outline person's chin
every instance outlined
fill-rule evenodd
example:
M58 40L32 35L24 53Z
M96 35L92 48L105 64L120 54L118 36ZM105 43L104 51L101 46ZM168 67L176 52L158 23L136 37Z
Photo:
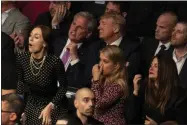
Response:
M149 74L149 78L151 79L155 77L154 76L153 74Z
M93 114L93 112L88 112L84 114L86 114L86 116L92 116Z
M152 80L156 80L156 77L154 76L149 76L149 79Z

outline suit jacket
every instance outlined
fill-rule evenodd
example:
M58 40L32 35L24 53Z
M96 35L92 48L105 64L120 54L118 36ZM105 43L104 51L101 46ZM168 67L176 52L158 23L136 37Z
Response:
M187 89L187 76L186 78L187 70L187 59L186 59L181 70L179 74L180 84L182 88ZM172 57L170 58L173 58L173 52L166 52L168 53L164 53L166 54Z
M67 70L67 72L66 70L68 81L68 86L71 87L79 88L87 86L85 84L81 82L83 78L82 77L82 76L84 69L85 58L86 54L85 54L87 51L87 47L86 43L83 42L83 44L81 46L78 50L78 56L80 60L79 62L72 66L71 65L70 63ZM65 46L67 42L67 38L62 37L58 37L60 38L57 38L53 44L54 52L55 55L59 57Z
M145 38L142 42L140 49L141 57L141 66L140 73L145 77L149 76L148 75L148 72L152 59L154 56L156 50L159 44L159 41L155 39L151 38ZM167 50L165 51L168 53L172 53L173 49L173 48L171 45L170 48Z
M2 31L9 35L15 32L18 32L19 30L23 30L25 38L28 36L28 33L31 27L31 25L29 19L20 12L17 8L13 8L8 14L9 14L1 28L2 28Z
M130 83L131 83L134 76L136 74L139 72L140 57L139 48L139 43L136 42L138 41L130 41L132 40L126 37L123 37L123 38L119 46L123 51L124 53L124 57L127 63L128 61L129 65L127 69L128 70L128 74ZM106 43L102 40L100 40L90 45L89 50L87 57L88 57L86 65L85 74L85 78L87 79L86 84L91 84L92 72L92 68L95 64L99 63L99 57L101 48L102 50L106 45Z
M180 74L179 72L180 84L183 88L187 89L187 76L186 78L187 70L187 59L186 59L184 64L182 68Z
M16 89L17 83L17 78L15 62L14 47L14 43L13 39L11 39L8 35L3 32L1 32L2 39L1 42L1 55L2 53L1 57L2 61L1 65L2 69L1 68L2 74L2 89Z
M73 16L71 13L69 16L65 16L65 17L61 23L59 25L59 29L55 29L55 31L53 28L52 32L53 36L60 37L58 36L63 36L67 37L68 36L68 32L72 21L73 20ZM37 25L44 25L49 27L52 28L51 24L52 20L52 18L49 11L47 12L45 12L39 15L35 21L34 25L36 26Z

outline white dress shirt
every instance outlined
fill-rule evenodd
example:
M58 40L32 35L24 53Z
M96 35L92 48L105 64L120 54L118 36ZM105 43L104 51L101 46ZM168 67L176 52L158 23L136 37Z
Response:
M174 49L173 54L173 60L175 61L177 68L178 73L179 75L184 64L187 57L187 52L179 59L177 59L176 53Z
M70 63L71 65L72 66L79 62L81 60L78 59L71 61L72 60L70 56L66 64L65 65L65 71L66 71L69 65ZM60 55L60 58L61 60L64 54L67 50L67 45L68 47L69 43L71 43L70 39L68 38L67 42ZM81 43L77 43L77 49L81 47L80 46L83 44Z
M159 44L156 50L154 55L157 55L161 48L161 45L165 45L166 49L164 50L168 50L171 44L169 43L171 42L169 42L165 44L164 44L161 42L159 42Z

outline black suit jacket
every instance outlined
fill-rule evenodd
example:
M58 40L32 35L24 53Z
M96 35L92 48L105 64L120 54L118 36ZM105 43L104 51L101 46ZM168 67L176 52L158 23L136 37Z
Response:
M186 59L181 70L179 74L180 84L182 88L187 89L187 76L186 78L187 70L187 61ZM168 52L166 53L164 54L166 54L170 56L171 56L172 59L173 57L173 52L169 52L171 53Z
M83 43L79 49L78 50L78 54L80 61L74 65L72 67L70 63L67 70L67 72L66 70L68 81L68 86L71 87L79 88L87 86L82 82L83 76L82 76L84 69L85 58L86 54L85 54L87 51L87 44L85 43L84 42L88 42L89 41L84 41ZM60 37L56 39L53 44L54 52L55 55L59 57L65 46L67 42L67 38L61 37Z
M59 29L52 30L53 37L54 36L56 37L61 36L66 36L66 37L68 36L68 32L72 21L73 20L73 16L71 13L69 16L65 16L65 18L63 20L59 25ZM49 27L52 28L51 24L52 20L52 18L49 11L47 12L45 12L39 15L36 20L34 24L35 26L38 25L44 25Z
M134 76L136 74L139 72L140 57L139 48L139 43L136 41L130 41L132 40L126 37L123 37L123 38L119 46L123 51L124 53L124 57L127 63L128 61L129 63L128 70L128 74L130 83L131 83ZM101 48L102 50L106 45L106 43L102 40L100 40L94 43L89 47L89 51L87 57L88 57L86 65L85 76L86 80L87 78L86 84L91 84L92 72L92 68L95 64L99 63L99 57Z
M183 88L187 89L187 59L186 59L184 64L182 68L180 74L179 72L180 84Z
M145 77L149 76L148 75L148 72L152 59L154 56L156 50L159 44L159 41L153 38L144 38L142 42L140 47L141 59L141 64L140 73ZM170 48L167 50L165 51L168 53L172 53L173 49L173 48L171 45Z
M17 83L17 78L15 62L14 46L14 42L13 39L11 39L8 35L3 32L1 32L2 39L1 40L1 58L2 62L1 64L2 70L1 68L2 74L2 82L1 80L2 85L2 89L16 89Z

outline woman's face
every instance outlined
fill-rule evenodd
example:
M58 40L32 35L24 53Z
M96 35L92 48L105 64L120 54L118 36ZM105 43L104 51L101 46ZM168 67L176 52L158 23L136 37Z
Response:
M41 29L39 28L34 28L31 33L29 37L29 50L31 53L35 53L42 52L40 51L46 47L46 44L43 38Z
M117 67L116 64L113 63L112 60L111 60L106 56L102 53L100 55L100 63L99 64L101 68L102 66L102 75L107 76L111 75L116 68Z
M150 67L149 72L149 78L152 79L156 80L158 77L158 59L156 58L154 58Z

